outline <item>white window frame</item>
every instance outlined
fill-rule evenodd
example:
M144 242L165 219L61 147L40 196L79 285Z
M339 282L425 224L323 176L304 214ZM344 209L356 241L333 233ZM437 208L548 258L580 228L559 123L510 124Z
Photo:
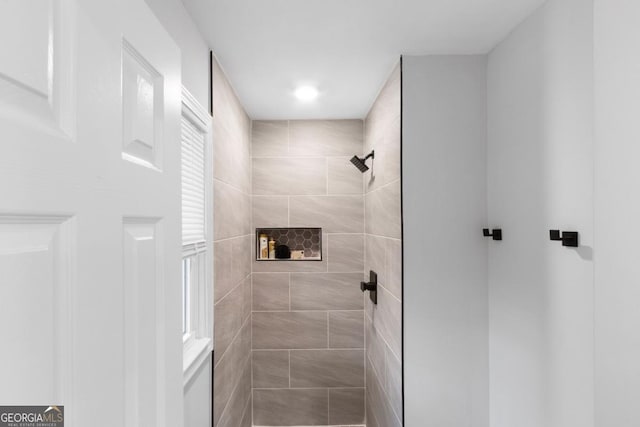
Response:
M185 386L206 360L213 349L213 208L213 161L212 118L208 113L187 89L182 87L182 119L190 122L203 135L205 143L204 151L205 165L205 241L192 244L183 245L183 259L191 256L194 267L190 278L189 301L190 312L188 332L183 335L183 380Z

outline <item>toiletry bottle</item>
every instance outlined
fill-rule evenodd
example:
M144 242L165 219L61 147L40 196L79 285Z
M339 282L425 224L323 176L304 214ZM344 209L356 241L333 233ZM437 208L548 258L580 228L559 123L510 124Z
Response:
M259 239L259 259L268 259L268 236L265 234L260 234Z
M276 243L272 236L268 243L268 258L271 259L275 259L275 245Z

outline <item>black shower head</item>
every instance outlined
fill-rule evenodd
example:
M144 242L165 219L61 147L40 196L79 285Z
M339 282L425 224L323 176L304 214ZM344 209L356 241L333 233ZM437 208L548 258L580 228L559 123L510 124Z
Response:
M363 158L358 157L357 155L352 157L351 162L363 173L370 169L369 168L365 163L367 159L372 158L374 158L374 152L373 150L370 154Z

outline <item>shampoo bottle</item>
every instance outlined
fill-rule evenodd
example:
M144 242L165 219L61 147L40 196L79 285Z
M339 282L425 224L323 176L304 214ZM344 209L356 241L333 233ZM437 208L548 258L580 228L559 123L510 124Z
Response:
M266 234L260 234L259 239L259 259L268 259L269 255L268 250L268 238Z

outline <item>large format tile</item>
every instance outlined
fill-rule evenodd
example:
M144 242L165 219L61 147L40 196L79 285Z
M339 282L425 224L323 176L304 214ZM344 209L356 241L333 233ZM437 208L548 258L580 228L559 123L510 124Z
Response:
M365 319L366 331L366 354L368 362L372 365L382 383L385 383L386 377L386 360L387 346L384 340L370 318L367 315Z
M362 294L359 285L362 277L362 273L290 273L291 310L359 310L364 308Z
M288 121L252 121L252 156L257 157L284 156L288 154Z
M386 252L386 239L375 235L365 234L365 268L364 273L367 280L369 279L369 271L374 271L377 275L379 284L385 284L387 275Z
M244 280L242 285L243 289L243 324L247 319L247 318L251 316L252 306L252 279L250 274Z
M258 196L254 195L252 198L252 228L279 228L288 226L289 216L289 201L287 196Z
M250 396L245 407L242 419L239 427L252 427L253 424L252 419L252 407L253 409L252 401L252 397L250 394Z
M232 244L231 260L232 268L232 280L234 284L244 280L251 272L251 255L252 235L245 235L231 240Z
M290 365L291 387L364 387L364 350L291 350L290 355Z
M226 295L237 284L233 282L232 272L232 259L231 255L232 251L232 240L214 241L214 301L216 302Z
M251 346L251 325L248 320L223 356L218 357L218 352L216 348L216 365L214 368L214 425L217 425L230 398L236 386L241 379L241 374L245 365L250 358Z
M253 350L253 388L289 388L289 351L267 350L263 351Z
M359 272L363 271L364 265L364 234L330 234L328 237L328 270L331 272Z
M332 195L341 194L363 194L363 175L351 162L349 157L332 157L328 159L328 193Z
M289 273L253 273L252 278L253 283L252 300L253 310L260 311L276 311L274 310L284 311L289 310Z
M214 150L214 173L216 178L231 184L247 192L249 191L249 170L247 166L250 155L250 119L244 110L228 80L218 63L214 59L212 78L212 101L213 113L216 118L213 122Z
M289 150L290 155L297 156L347 156L360 155L363 145L363 121L359 120L300 120L296 121L290 121Z
M367 386L366 391L366 400L374 404L367 403L367 414L371 411L378 424L385 427L401 427L402 424L395 414L388 399L384 393L382 384L376 374L376 372L371 369L371 365L367 363L366 378L366 382Z
M253 420L255 425L264 426L295 426L328 425L328 393L326 389L277 389L273 390L254 389L254 401Z
M348 348L353 349L360 348L364 348L364 311L331 311L329 314L329 348Z
M250 358L246 358L240 372L240 378L235 388L232 393L226 406L221 415L219 422L216 427L236 427L240 425L244 414L244 410L252 392L251 379L251 367Z
M388 345L395 354L400 356L402 351L402 303L383 287L379 287L377 295L378 297L378 303L375 305L368 303L367 310L373 322L375 329L381 334Z
M400 180L366 194L365 199L365 213L366 233L371 234L399 239L401 238L401 197Z
M326 312L254 312L252 316L253 344L253 349L292 349L323 348L327 347L328 335L327 316Z
M290 225L294 227L322 227L324 233L363 233L363 196L355 196L299 196L290 198Z
M387 260L386 265L387 272L386 273L385 287L395 296L399 299L402 299L402 241L397 239L386 239L387 246L386 247L386 256Z
M391 351L387 349L386 364L387 371L386 378L386 384L385 389L393 410L398 419L402 420L403 414L403 399L402 395L403 391L402 380L402 363Z
M375 150L375 157L370 164L370 170L365 173L365 192L369 192L381 187L396 180L400 179L401 168L400 131L400 119L399 115L385 128L380 130L380 134L374 136L375 140L366 142L370 147L367 151Z
M243 324L244 300L243 287L240 283L228 294L215 305L214 310L214 331L215 343L214 347L216 350L215 354L216 362L222 357L229 347L231 343Z
M280 157L276 158L253 158L253 165L252 186L254 195L323 195L327 193L327 164L325 158L287 158Z
M363 424L365 420L365 388L339 388L339 389L329 389L329 425L348 425Z
M365 151L368 152L374 148L374 142L379 141L384 133L401 114L401 95L400 72L400 66L398 65L391 74L374 103L365 120Z
M214 240L218 240L250 234L251 208L250 196L231 186L219 180L214 180Z

